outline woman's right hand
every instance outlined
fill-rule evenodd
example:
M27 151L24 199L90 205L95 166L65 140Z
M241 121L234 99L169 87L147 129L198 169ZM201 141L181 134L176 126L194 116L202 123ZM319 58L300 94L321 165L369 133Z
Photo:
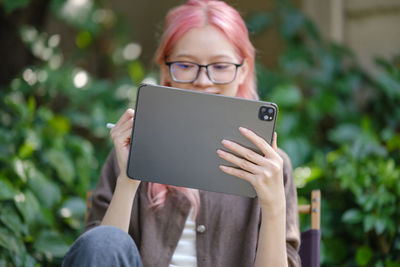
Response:
M126 174L127 164L130 146L130 142L132 131L134 115L134 109L127 109L125 113L120 118L114 127L111 129L110 134L114 144L117 159L120 170L113 196L101 223L103 225L109 225L117 227L128 233L130 221L133 202L140 183L139 180L130 179Z
M130 146L130 142L132 131L134 115L134 109L127 109L123 115L120 118L113 128L111 129L110 133L115 149L118 163L120 170L120 177L128 178L126 174L127 164Z

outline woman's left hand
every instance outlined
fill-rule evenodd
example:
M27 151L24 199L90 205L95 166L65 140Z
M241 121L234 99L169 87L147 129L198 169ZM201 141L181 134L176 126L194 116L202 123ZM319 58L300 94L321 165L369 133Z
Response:
M253 143L261 151L263 155L257 153L234 142L227 140L223 140L222 143L224 147L243 157L241 158L231 153L218 149L217 152L221 158L239 167L241 169L221 165L220 169L224 172L247 181L252 184L257 194L261 208L276 209L280 210L285 208L285 199L283 177L283 161L277 151L277 136L275 132L272 146L268 144L265 140L250 130L242 127L238 128L242 134Z

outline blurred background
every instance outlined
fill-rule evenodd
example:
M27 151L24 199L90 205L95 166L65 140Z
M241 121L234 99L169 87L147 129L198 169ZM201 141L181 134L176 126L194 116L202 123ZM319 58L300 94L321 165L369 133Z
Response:
M112 147L106 123L116 121L126 108L134 105L136 89L140 82L158 82L158 71L152 59L163 25L163 20L167 10L184 1L170 0L159 1L93 0L1 0L0 5L0 177L0 266L59 266L65 253L83 229L86 192L95 187L102 164ZM400 2L396 0L246 0L227 1L242 12L257 50L257 67L258 87L261 99L278 103L280 110L277 129L279 145L289 154L292 161L300 204L308 201L311 189L322 189L322 247L321 266L400 266L400 33ZM301 229L309 229L309 218L301 216Z

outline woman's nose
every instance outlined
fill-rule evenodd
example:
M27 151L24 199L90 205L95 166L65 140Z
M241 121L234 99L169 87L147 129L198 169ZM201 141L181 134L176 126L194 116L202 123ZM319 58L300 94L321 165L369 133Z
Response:
M212 81L208 78L206 67L205 69L204 67L200 69L199 74L197 78L193 83L193 85L201 87L209 86L213 85Z

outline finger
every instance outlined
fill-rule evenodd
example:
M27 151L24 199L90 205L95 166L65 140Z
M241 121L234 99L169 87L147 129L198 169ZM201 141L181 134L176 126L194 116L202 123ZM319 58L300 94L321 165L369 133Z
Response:
M115 126L119 126L123 124L125 123L123 122L125 122L131 118L133 118L134 114L134 110L129 108L130 109L127 109L117 122ZM113 128L115 128L114 126Z
M222 140L222 144L228 149L234 152L253 163L263 166L264 164L266 159L262 156L257 153L234 142L227 140Z
M130 140L132 132L132 129L126 129L126 130L115 133L112 135L114 143L114 144L120 146L118 145L126 146L130 144Z
M259 150L267 157L274 157L278 156L273 148L267 143L265 139L262 138L252 131L248 129L243 127L239 127L240 132L248 139L253 143L254 143Z
M260 172L260 167L249 161L245 159L240 158L228 152L218 149L217 152L220 157L225 160L231 163L232 163L242 169L254 174Z
M121 132L120 137L122 139L125 141L128 139L130 139L132 135L132 129L126 129L125 131Z
M121 129L121 127L123 127L122 129L125 129L125 126L122 125L124 125L132 119L133 119L134 114L134 110L132 109L127 109L123 115L120 118L115 125L111 130L110 132L111 136L112 136L118 133Z
M235 168L222 165L220 165L219 168L224 172L230 175L235 176L248 182L252 184L254 178L252 174L243 170L237 169Z
M133 126L133 120L135 119L131 118L127 120L120 126L116 126L119 128L116 128L117 131L122 132L126 130L131 130Z
M272 147L276 152L278 150L277 143L277 134L278 133L274 132L273 139Z
M132 131L133 120L131 117L131 119L126 121L123 125L114 126L112 130L110 131L110 135L112 139L120 138L121 134L122 133L126 131Z

